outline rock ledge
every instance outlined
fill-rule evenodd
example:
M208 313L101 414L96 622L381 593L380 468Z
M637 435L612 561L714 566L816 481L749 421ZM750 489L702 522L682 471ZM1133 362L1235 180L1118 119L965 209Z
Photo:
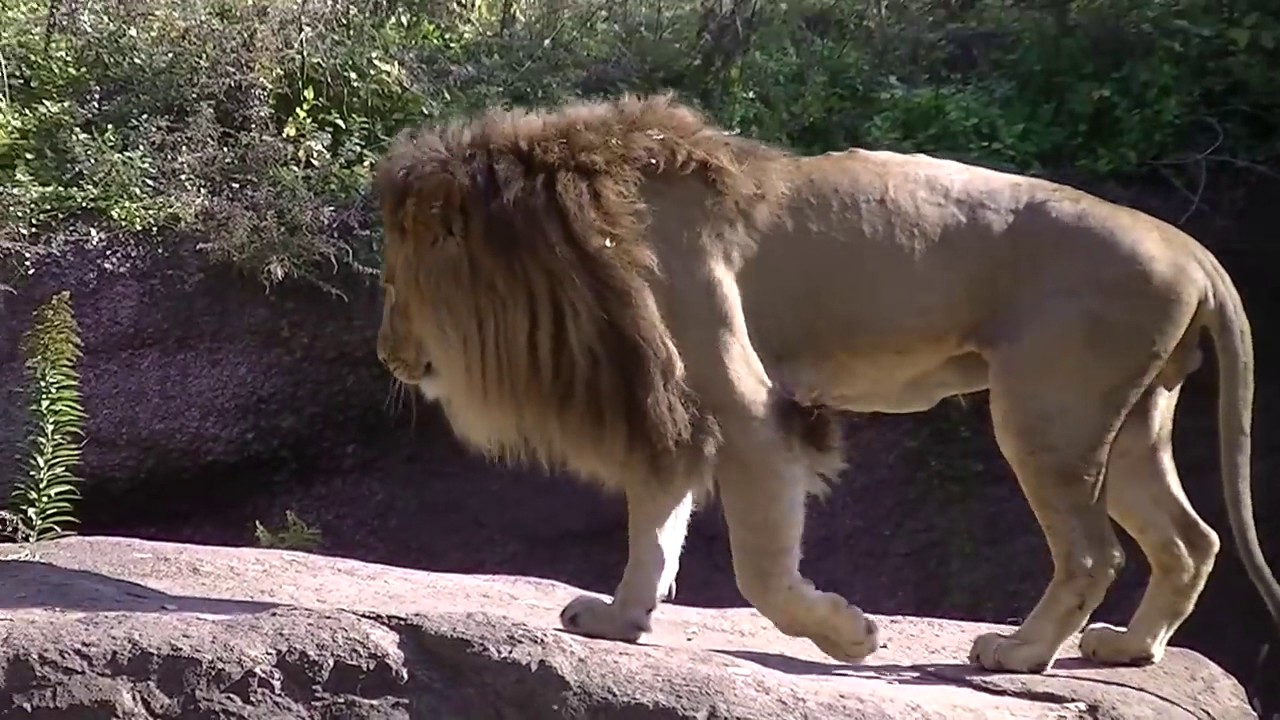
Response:
M578 591L562 583L528 578L440 574L285 551L186 545L104 537L80 537L39 544L25 557L21 546L0 544L0 625L0 717L147 720L162 718L321 719L540 720L544 718L679 719L1102 718L1113 719L1254 718L1239 683L1198 653L1174 648L1156 668L1097 668L1068 655L1043 676L991 674L972 669L963 662L972 636L992 626L924 618L877 616L886 646L861 666L835 665L805 641L784 637L752 609L711 610L664 604L655 617L655 633L639 645L584 639L556 628L557 610Z

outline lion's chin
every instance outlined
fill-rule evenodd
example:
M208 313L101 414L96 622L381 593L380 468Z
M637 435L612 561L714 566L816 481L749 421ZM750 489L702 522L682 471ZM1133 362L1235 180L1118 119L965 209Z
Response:
M444 388L438 377L433 375L429 375L419 380L416 384L419 391L422 396L429 401L439 401L444 395Z

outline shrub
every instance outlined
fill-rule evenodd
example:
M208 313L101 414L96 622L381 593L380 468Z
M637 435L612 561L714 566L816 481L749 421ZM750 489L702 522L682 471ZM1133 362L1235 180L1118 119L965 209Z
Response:
M1165 174L1175 181L1202 180L1211 168L1231 165L1265 170L1280 157L1280 91L1272 72L1280 58L1280 7L1265 0L912 0L870 4L847 0L662 0L601 3L585 0L380 0L368 4L345 0L9 0L0 11L0 253L21 271L38 256L90 238L153 244L194 241L214 258L238 263L271 283L297 275L320 282L336 268L375 273L378 254L377 217L367 195L370 168L393 133L406 125L500 103L547 104L572 96L672 88L708 110L724 125L810 153L857 145L934 153L1032 173L1068 169L1095 176Z

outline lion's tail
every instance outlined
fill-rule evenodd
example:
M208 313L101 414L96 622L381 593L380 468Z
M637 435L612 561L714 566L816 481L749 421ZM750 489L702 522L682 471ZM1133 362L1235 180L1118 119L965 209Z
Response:
M1220 263L1204 247L1198 247L1202 257L1202 265L1209 275L1212 291L1202 312L1215 349L1218 371L1220 466L1228 517L1240 558L1280 631L1280 583L1267 565L1261 549L1254 521L1250 469L1252 412L1254 392L1254 355L1251 329L1239 294Z

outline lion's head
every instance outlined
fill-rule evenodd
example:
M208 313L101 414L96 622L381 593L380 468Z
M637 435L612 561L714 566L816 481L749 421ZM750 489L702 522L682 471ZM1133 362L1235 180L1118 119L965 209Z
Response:
M491 110L469 121L401 133L379 165L376 180L384 225L384 313L378 339L378 355L397 379L440 401L457 435L486 454L503 460L528 459L550 466L567 466L607 484L621 475L661 476L696 473L716 449L719 431L685 382L685 369L650 288L660 270L646 232L641 183L670 174L700 177L729 211L756 212L752 201L770 190L768 173L747 173L745 166L771 151L708 126L699 114L664 95L575 105L549 112Z

